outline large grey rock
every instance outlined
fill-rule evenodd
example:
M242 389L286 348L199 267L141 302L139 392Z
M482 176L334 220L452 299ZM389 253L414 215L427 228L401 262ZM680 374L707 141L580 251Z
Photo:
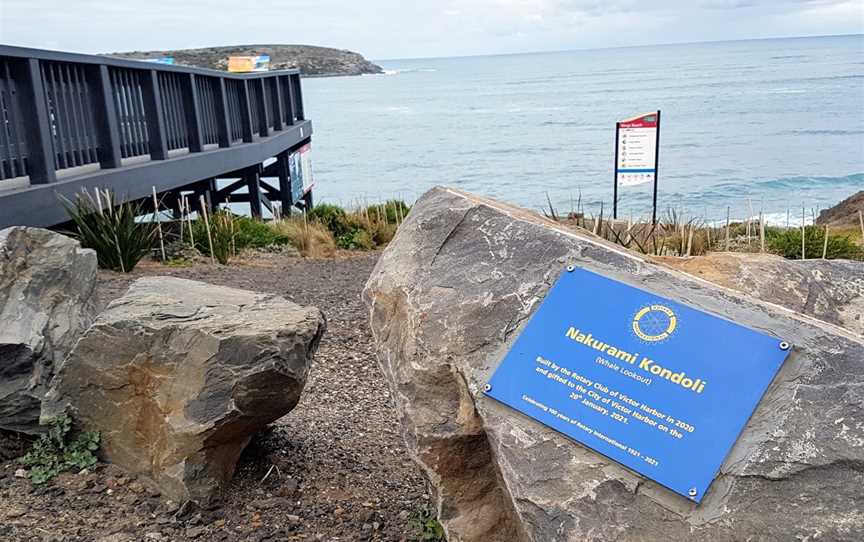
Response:
M127 469L154 478L165 497L177 500L209 501L232 476L238 457L255 433L294 408L304 387L312 358L326 326L319 309L302 307L278 297L165 276L137 279L125 295L112 302L80 340L59 370L46 405L46 418L65 407L84 429L101 431L104 458Z
M658 258L656 259L683 271L758 298L845 328L864 336L864 263L850 260L791 260L770 254L714 253L703 257L689 258Z
M588 235L574 233L529 212L454 190L435 188L420 199L377 264L364 292L383 370L392 387L408 448L434 487L434 500L450 542L627 540L862 540L864 525L864 339L850 331L658 265ZM563 267L571 263L795 341L796 347L758 407L699 506L481 394L484 385Z
M96 317L95 287L98 259L93 251L81 248L78 242L68 237L43 229L23 227L12 227L0 231L0 429L31 433L39 432L40 406L56 364L60 363L78 338Z

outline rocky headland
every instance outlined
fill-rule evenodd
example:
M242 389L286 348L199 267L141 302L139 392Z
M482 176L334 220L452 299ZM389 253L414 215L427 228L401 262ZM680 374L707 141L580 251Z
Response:
M348 76L384 73L382 68L364 58L361 54L346 50L306 45L259 44L251 45L220 46L190 49L151 51L142 52L138 51L109 53L108 56L140 60L167 57L173 57L176 64L220 70L227 70L229 56L269 55L271 60L270 69L274 70L298 68L305 77Z

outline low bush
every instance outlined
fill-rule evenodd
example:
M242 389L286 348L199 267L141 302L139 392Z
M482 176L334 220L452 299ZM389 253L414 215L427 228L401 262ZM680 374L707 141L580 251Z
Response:
M313 207L307 214L307 221L321 223L337 238L351 232L352 229L349 223L347 214L340 206L329 204L320 204Z
M810 259L822 257L824 250L828 259L846 259L859 260L864 259L864 250L859 246L847 235L833 234L828 230L827 250L825 250L825 228L818 226L804 226L804 256ZM768 228L765 233L767 249L788 259L801 259L802 241L802 233L800 228Z
M235 241L237 248L263 248L288 244L290 241L286 236L281 234L267 223L247 217L234 217Z
M304 222L302 218L292 218L274 222L267 224L276 234L284 238L304 256L316 258L330 257L335 253L336 245L332 233L322 224L315 222Z
M96 253L99 267L127 273L132 271L141 259L149 253L154 245L158 231L156 222L139 222L135 219L144 213L143 203L127 202L114 206L115 197L110 191L97 192L96 197L85 191L72 202L64 198L62 202L71 220L78 231L72 234L78 239L83 247L93 249Z
M97 432L81 432L75 438L71 438L72 421L68 416L60 415L52 421L49 431L38 439L33 445L30 451L20 460L22 464L28 467L31 481L37 485L47 482L59 474L68 470L75 469L79 470L95 464L97 460L95 453L99 447L101 435Z
M375 243L372 236L367 230L358 227L347 233L336 238L336 245L340 248L351 250L370 250L375 248Z
M262 221L242 216L238 216L226 209L222 209L208 216L213 247L213 257L221 264L227 264L231 257L235 256L238 250L249 248L265 248L271 246L288 244L290 239ZM193 234L196 249L205 255L210 256L210 241L207 234L207 225L203 217L193 223Z
M444 530L434 513L430 510L425 508L414 512L410 516L409 524L416 532L417 540L429 542L446 542Z

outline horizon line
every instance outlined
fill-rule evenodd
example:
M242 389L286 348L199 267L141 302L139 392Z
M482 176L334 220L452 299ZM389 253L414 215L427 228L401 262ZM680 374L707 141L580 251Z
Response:
M566 49L535 50L531 51L494 53L486 53L433 56L420 56L384 58L373 58L367 59L373 62L385 62L418 60L475 58L505 56L512 56L597 51L654 47L690 45L701 45L742 42L826 38L859 37L864 37L864 33L850 33L846 34L829 34L762 37L718 40L670 42L599 47L590 47Z

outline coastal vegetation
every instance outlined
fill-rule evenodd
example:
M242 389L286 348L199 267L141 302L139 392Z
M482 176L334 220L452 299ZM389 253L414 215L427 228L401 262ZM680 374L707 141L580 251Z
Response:
M650 220L613 220L605 217L602 205L596 216L588 216L581 212L571 212L563 216L551 205L543 212L548 218L574 228L588 231L616 244L647 255L688 257L705 255L710 252L733 252L774 254L789 259L839 259L864 260L864 228L849 227L833 228L829 225L811 225L782 227L769 225L761 215L750 220L730 221L721 225L710 223L698 216L689 216L682 211L670 207L653 225Z
M196 257L209 258L211 262L225 265L242 253L249 250L280 251L293 248L303 257L325 258L334 256L338 250L355 251L374 250L386 246L395 235L397 229L411 208L403 200L391 199L381 203L360 205L348 210L333 204L321 204L306 212L284 216L277 210L274 219L262 220L236 214L227 207L212 212L192 210L187 203L176 220L165 221L160 203L154 199L153 208L142 202L129 202L113 207L114 195L109 191L96 191L96 196L84 191L73 202L66 200L65 207L77 230L74 234L85 248L95 249L100 268L130 273L143 257L152 253L171 266L189 265ZM152 211L157 206L160 211L154 221Z
M34 485L38 485L46 483L62 472L74 469L80 470L91 466L97 462L96 453L100 445L100 436L99 432L87 431L81 432L76 435L72 436L72 421L67 415L59 415L50 422L50 429L37 440L33 444L29 452L20 459L21 463L29 468L29 476Z
M123 272L131 272L139 261L150 252L157 237L158 227L156 223L136 220L144 211L143 202L126 202L116 205L114 195L109 191L96 189L93 194L84 190L74 201L62 200L67 212L76 229L73 234L80 242L83 247L95 250L100 268Z

